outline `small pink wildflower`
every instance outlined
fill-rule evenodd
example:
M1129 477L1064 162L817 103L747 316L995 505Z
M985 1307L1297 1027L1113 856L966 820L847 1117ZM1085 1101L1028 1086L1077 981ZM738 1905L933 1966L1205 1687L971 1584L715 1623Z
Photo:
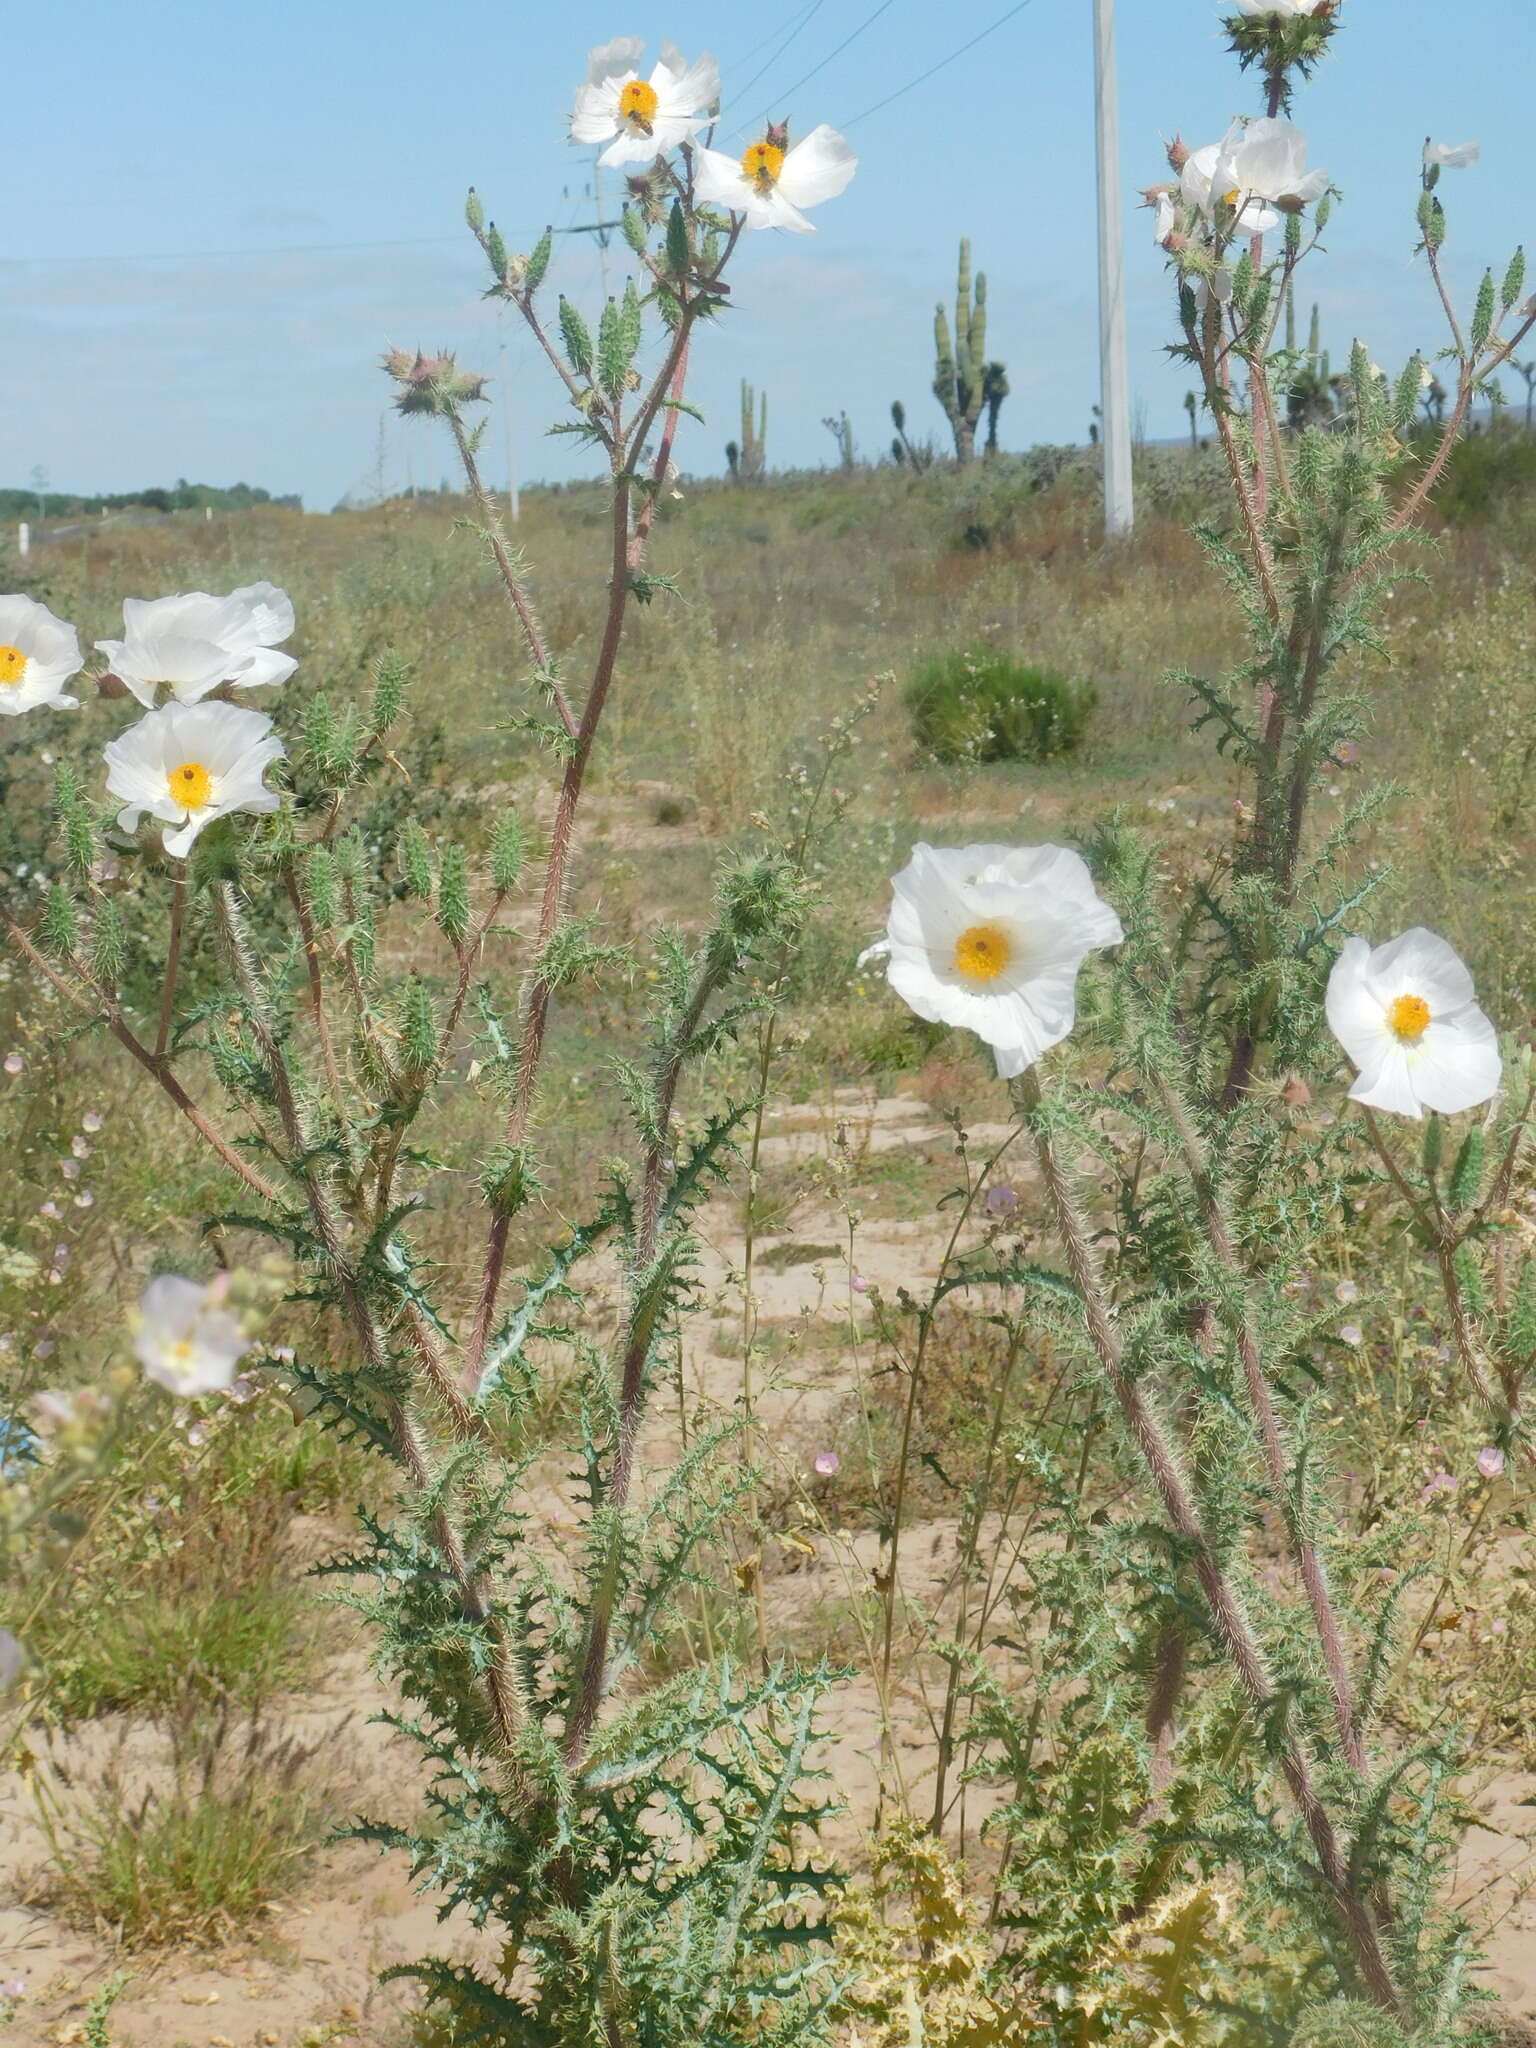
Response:
M824 1451L817 1454L814 1460L814 1468L821 1477L833 1477L840 1469L840 1455L833 1451Z
M1348 1305L1358 1300L1360 1293L1359 1285L1352 1279L1343 1279L1337 1283L1334 1292L1336 1301L1343 1305Z
M1421 1501L1428 1503L1440 1495L1454 1493L1458 1485L1454 1475L1446 1471L1442 1471L1433 1475L1421 1491Z
M5 1073L14 1077L23 1071L25 1063L22 1055L18 1052L13 1051L5 1057L3 1064Z
M1477 1470L1484 1478L1492 1480L1502 1476L1505 1468L1505 1453L1496 1446L1488 1446L1479 1451L1476 1461Z
M854 1274L851 1284L854 1292L862 1294L868 1292L869 1282L863 1274Z
M1338 1334L1342 1341L1353 1347L1357 1347L1363 1342L1363 1332L1358 1324L1348 1323L1341 1326Z
M95 1134L103 1128L104 1120L102 1113L95 1111L89 1111L84 1114L81 1120L82 1128L86 1133Z

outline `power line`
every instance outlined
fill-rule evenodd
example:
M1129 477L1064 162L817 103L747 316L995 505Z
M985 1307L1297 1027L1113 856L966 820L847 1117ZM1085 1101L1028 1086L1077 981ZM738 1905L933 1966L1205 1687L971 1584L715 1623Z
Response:
M894 4L894 0L882 0L880 4L846 37L813 68L787 88L781 90L777 95L781 104L823 70Z
M1017 4L967 42L897 90L854 117L839 124L843 130L870 117L926 82L980 44L1031 4L1031 0L1017 0Z
M756 85L768 72L825 4L825 0L812 0L812 4L803 12L782 42L747 83L733 95L733 103L744 100Z
M247 260L273 256L455 245L464 244L463 234L453 236L215 249L91 256L92 263L129 264L166 261ZM60 264L78 264L76 256L20 256L0 255L0 267L31 267ZM617 227L622 224L616 220L584 223L554 227L551 232L557 235L579 235ZM544 230L524 229L517 238L533 238Z

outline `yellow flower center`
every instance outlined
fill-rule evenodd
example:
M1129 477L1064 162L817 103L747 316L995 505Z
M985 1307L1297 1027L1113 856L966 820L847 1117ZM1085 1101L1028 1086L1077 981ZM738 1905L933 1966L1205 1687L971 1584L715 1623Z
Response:
M178 1363L184 1365L190 1362L193 1356L193 1346L189 1340L179 1340L170 1346L171 1357Z
M622 88L619 97L619 111L621 119L633 123L647 133L658 109L658 95L653 86L645 81L637 79L629 82Z
M171 770L168 777L169 792L173 800L191 810L205 807L211 799L212 777L209 770L201 763L188 761Z
M968 928L957 940L955 945L954 964L956 971L969 980L984 983L995 980L1009 964L1012 948L1007 934L995 925L983 924Z
M1223 196L1224 202L1227 206L1235 210L1238 206L1241 198L1241 189L1234 187Z
M11 644L0 644L0 686L13 688L19 686L24 679L28 658L21 650Z
M1399 1040L1407 1044L1415 1044L1422 1038L1431 1020L1431 1012L1428 1004L1420 995L1404 994L1393 1000L1388 1009L1387 1020L1390 1029Z
M741 164L745 176L761 193L768 194L777 185L786 153L773 142L763 141L751 145L742 155Z

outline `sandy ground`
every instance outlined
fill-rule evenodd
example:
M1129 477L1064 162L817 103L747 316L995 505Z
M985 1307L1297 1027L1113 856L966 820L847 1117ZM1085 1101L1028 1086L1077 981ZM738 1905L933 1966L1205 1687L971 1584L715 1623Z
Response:
M296 1896L274 1903L259 1934L214 1955L177 1952L152 1960L118 1955L108 1939L65 1927L43 1904L48 1854L29 1783L16 1773L0 1781L0 1980L23 1979L28 1989L0 2034L13 2048L53 2048L85 2040L84 2017L94 1991L118 1968L129 1974L107 2032L123 2048L316 2048L333 2041L405 2048L407 1993L376 1984L379 1969L430 1953L472 1956L481 1942L469 1926L439 1922L432 1902L413 1893L403 1859L351 1844L325 1851ZM1477 1802L1484 1824L1468 1837L1457 1889L1491 1929L1487 1982L1515 2023L1536 2023L1536 1903L1520 1902L1536 1796L1536 1776L1512 1774L1491 1782ZM318 1688L283 1714L281 1724L325 1745L350 1810L391 1813L416 1765L413 1753L387 1730L366 1723L382 1699L360 1653L336 1657ZM789 1235L761 1247L753 1284L763 1329L791 1336L822 1316L867 1318L868 1297L850 1288L841 1213L814 1203L797 1211ZM954 1133L919 1101L840 1094L818 1108L782 1113L769 1125L764 1164L805 1166L904 1147L936 1158L953 1151ZM740 1362L728 1340L740 1329L740 1245L735 1211L719 1204L704 1213L700 1280L707 1313L693 1319L685 1373L702 1402L728 1408L740 1389ZM789 1344L762 1390L763 1437L773 1456L804 1480L810 1456L834 1431L848 1391L836 1351ZM857 1678L837 1688L826 1715L836 1744L836 1784L847 1806L828 1846L856 1860L880 1793L879 1710L873 1683ZM766 1561L768 1628L775 1635L868 1583L878 1559L872 1534ZM940 1256L931 1226L865 1214L855 1249L860 1276L890 1293L932 1279ZM904 1539L902 1581L909 1598L941 1600L957 1549L954 1521L912 1526ZM908 1786L920 1786L931 1766L932 1721L915 1689L894 1701L895 1765ZM78 1770L121 1748L138 1769L154 1771L144 1731L105 1721L74 1739L68 1761ZM553 1483L539 1504L557 1546L574 1533L575 1519ZM972 1128L973 1154L983 1156L1008 1135L1004 1128ZM672 1430L663 1410L650 1425L658 1452Z

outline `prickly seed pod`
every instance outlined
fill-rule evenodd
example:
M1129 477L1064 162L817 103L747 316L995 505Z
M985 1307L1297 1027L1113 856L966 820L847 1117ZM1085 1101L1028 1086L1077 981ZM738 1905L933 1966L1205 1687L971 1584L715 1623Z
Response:
M1426 1176L1431 1177L1438 1173L1442 1161L1445 1129L1444 1121L1437 1113L1431 1112L1426 1121L1422 1151L1422 1166Z
M497 823L491 846L491 883L498 893L507 893L515 887L521 871L523 856L523 842L520 827L514 813L504 813Z
M127 958L127 933L121 908L114 898L100 898L97 902L92 923L90 954L93 973L96 979L110 989L115 990L121 979Z
M401 830L397 852L400 874L407 896L426 899L432 894L432 876L429 845L423 829L415 819L409 819Z
M1466 1135L1451 1173L1448 1193L1451 1206L1457 1210L1465 1209L1475 1201L1481 1185L1486 1145L1485 1133L1481 1126L1474 1126Z
M485 220L484 208L475 187L471 186L468 192L465 205L465 220L471 231L478 236L483 232Z
M1489 269L1484 274L1480 284L1471 322L1469 339L1474 353L1482 349L1488 339L1492 329L1495 307L1495 281L1492 273Z
M438 1025L431 996L425 984L418 976L412 975L407 981L401 997L398 1018L401 1066L406 1074L416 1078L429 1074L436 1065L438 1056Z
M328 931L334 929L338 918L338 900L336 867L329 848L317 845L307 854L304 865L304 883L312 919L317 928Z
M552 230L547 227L541 239L527 258L520 282L525 293L530 296L539 288L547 272L552 252Z
M462 847L451 843L444 847L441 857L436 914L438 925L450 942L456 946L463 944L470 928L469 878L466 859Z
M559 301L558 318L568 362L578 377L590 377L593 365L593 345L589 329L581 313L563 294Z
M407 672L403 663L391 652L381 658L376 669L369 718L370 729L376 734L384 734L397 722L403 708L407 685Z
M1523 247L1517 249L1507 268L1500 292L1501 309L1507 313L1519 298L1524 285L1526 270L1526 258Z
M47 894L39 933L46 949L62 959L73 955L78 936L78 918L72 897L60 884L54 884Z

